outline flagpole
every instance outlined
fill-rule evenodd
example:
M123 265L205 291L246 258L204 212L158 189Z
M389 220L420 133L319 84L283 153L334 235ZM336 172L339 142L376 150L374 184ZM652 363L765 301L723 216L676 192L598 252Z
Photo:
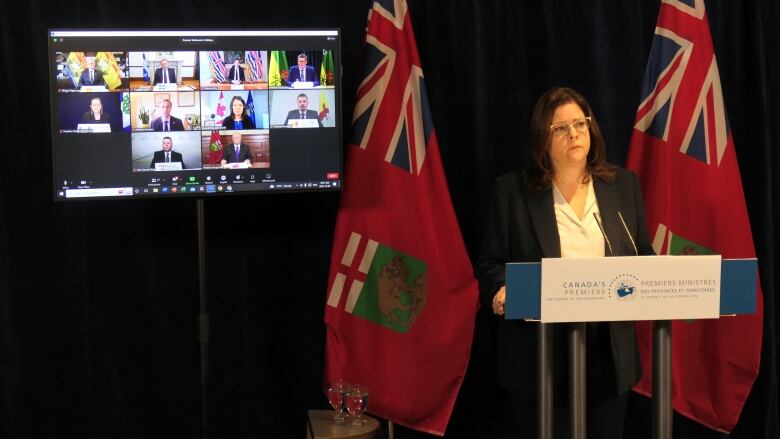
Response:
M394 426L392 421L388 420L388 435L389 439L394 439Z
M201 402L201 438L206 439L209 437L208 428L207 391L208 373L208 354L209 332L209 322L207 310L206 269L205 236L205 220L204 201L201 197L196 200L197 218L197 231L198 265L199 315L198 323L200 350L200 382L201 386L200 390Z

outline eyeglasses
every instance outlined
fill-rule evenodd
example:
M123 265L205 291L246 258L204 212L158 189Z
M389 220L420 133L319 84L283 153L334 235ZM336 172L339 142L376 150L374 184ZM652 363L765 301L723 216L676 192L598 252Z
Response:
M550 128L556 137L563 137L567 135L572 127L579 133L587 133L590 125L591 117L585 117L576 119L570 122L564 122L551 125L550 124Z

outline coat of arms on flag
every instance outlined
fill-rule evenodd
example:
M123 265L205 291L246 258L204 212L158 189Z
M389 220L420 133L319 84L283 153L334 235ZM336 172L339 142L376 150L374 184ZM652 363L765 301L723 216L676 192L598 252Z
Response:
M334 235L325 312L327 330L325 372L328 382L339 378L367 384L373 391L368 411L402 425L440 435L444 433L468 364L478 299L476 283L451 204L425 88L425 81L405 0L374 1L367 25L364 77L358 88L353 120L353 141L347 151L346 177ZM414 393L414 403L407 397Z
M333 307L339 306L343 292L349 291L344 307L345 311L401 333L407 332L422 311L425 304L427 293L427 266L425 262L400 252L370 239L362 239L360 234L352 232L341 261L342 268L350 269L356 263L356 275L350 282L349 275L342 272L337 273L326 304ZM362 256L358 262L355 256L359 250ZM350 286L346 291L348 281Z

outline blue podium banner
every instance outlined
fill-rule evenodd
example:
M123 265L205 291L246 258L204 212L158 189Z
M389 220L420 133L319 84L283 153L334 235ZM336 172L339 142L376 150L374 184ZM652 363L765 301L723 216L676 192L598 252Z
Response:
M720 296L720 314L725 315L754 313L756 309L757 259L723 259L721 263ZM514 319L539 320L541 316L541 263L508 263L506 267L507 297L506 304L506 319ZM691 256L675 256L682 258Z

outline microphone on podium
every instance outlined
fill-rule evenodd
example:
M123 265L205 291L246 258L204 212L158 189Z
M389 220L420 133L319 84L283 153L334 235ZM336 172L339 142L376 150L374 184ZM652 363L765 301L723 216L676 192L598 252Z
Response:
M613 253L612 249L611 244L606 234L601 221L600 217L600 213L594 211L593 214L599 228L607 244L609 250L610 256L613 256Z
M629 239L632 245L635 255L636 256L638 256L638 251L634 240L631 234L628 229L626 224L620 211L618 211L618 215L625 232Z

